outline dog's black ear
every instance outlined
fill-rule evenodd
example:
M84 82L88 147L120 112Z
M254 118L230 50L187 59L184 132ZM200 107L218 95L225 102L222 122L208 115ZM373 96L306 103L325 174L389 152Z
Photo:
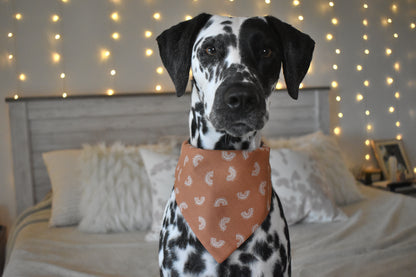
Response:
M191 62L192 48L196 38L200 30L206 23L212 15L203 13L191 19L180 23L166 30L157 37L157 41L161 58L163 63L169 74L175 86L177 96L182 96L185 92L188 81Z
M315 43L309 36L301 32L290 25L272 16L265 16L268 23L275 31L283 49L283 72L288 92L292 98L297 99L298 97L299 86L307 72L311 61Z

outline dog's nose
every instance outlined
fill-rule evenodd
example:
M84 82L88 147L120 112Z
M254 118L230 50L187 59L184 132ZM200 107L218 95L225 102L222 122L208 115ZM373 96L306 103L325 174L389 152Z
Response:
M225 94L225 102L228 107L233 110L241 109L242 110L249 110L255 107L259 102L259 99L258 94L249 89L243 88L237 88L235 89L229 89Z

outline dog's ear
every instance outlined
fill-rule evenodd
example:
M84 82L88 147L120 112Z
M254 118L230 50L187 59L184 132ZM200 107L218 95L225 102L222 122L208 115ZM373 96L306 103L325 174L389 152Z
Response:
M163 63L169 74L175 86L177 96L182 96L185 92L188 81L191 62L192 48L196 38L200 30L206 23L212 15L203 13L191 19L180 23L166 30L157 37L157 41L161 58Z
M301 32L290 25L272 16L266 16L266 19L269 25L273 28L277 35L283 49L283 72L288 92L293 99L298 99L298 94L299 86L307 72L311 61L315 43L309 36Z

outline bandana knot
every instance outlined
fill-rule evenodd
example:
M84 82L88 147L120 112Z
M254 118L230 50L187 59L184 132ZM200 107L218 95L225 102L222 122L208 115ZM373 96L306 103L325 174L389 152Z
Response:
M265 146L250 152L238 150L229 151L215 150L206 150L193 147L187 141L182 144L182 148L175 174L175 183L174 187L177 204L189 226L202 244L218 263L222 262L233 252L250 237L253 232L260 226L269 213L272 190L270 175L269 155L270 149Z

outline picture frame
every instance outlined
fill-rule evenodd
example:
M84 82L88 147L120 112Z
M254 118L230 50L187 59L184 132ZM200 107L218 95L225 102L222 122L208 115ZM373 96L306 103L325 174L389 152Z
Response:
M406 154L402 141L394 139L389 140L372 140L371 143L375 156L384 176L386 180L397 181L403 181L408 180L413 178L412 168ZM389 169L389 158L393 156L396 158L396 173L392 176Z

